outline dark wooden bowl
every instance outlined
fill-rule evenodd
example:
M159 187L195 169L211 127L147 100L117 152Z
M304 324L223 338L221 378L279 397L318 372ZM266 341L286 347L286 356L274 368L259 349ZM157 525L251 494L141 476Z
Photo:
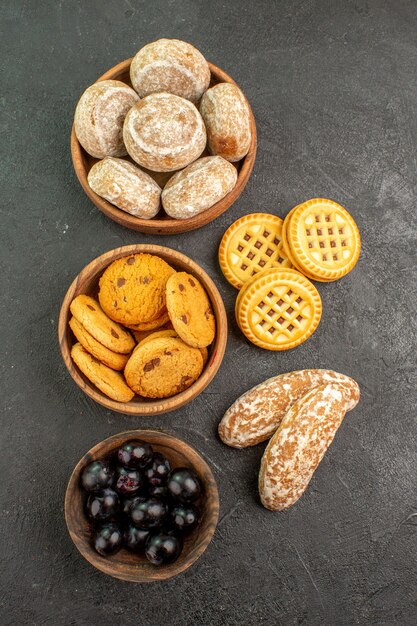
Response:
M133 430L114 435L97 444L82 457L71 474L65 497L65 518L70 537L83 557L95 567L106 574L122 580L141 583L168 579L186 570L199 558L209 545L217 525L219 510L219 495L214 477L209 466L196 450L182 440L164 432L149 430ZM148 562L145 556L136 554L124 549L107 558L100 556L91 545L91 530L84 512L85 494L80 485L80 476L83 469L91 461L101 459L115 452L118 447L129 439L140 439L149 442L155 450L167 456L174 467L188 467L194 469L201 479L204 489L204 495L198 503L202 515L200 524L186 539L180 557L172 564L157 567Z
M166 247L146 244L137 244L114 249L95 259L85 267L75 279L68 290L61 307L58 325L58 334L62 356L69 373L80 388L95 401L114 411L126 414L137 415L161 414L180 408L192 400L208 386L219 368L223 358L227 341L227 317L221 296L214 283L208 275L199 265L183 254ZM187 272L195 276L205 288L211 302L216 322L216 333L214 341L209 350L209 357L201 375L187 390L169 398L152 400L136 396L129 402L118 402L107 397L87 379L73 362L70 353L75 340L68 323L71 317L70 304L77 295L85 294L97 297L99 278L108 265L119 258L140 252L157 255L178 270Z
M71 155L76 174L86 194L95 205L99 209L114 221L130 229L146 233L165 234L173 234L185 232L196 229L208 223L223 213L235 202L242 192L248 180L254 165L256 153L257 137L255 120L249 104L252 139L248 153L242 160L235 164L238 170L238 180L232 191L210 208L193 217L181 220L171 218L161 209L157 217L150 220L145 220L131 215L123 211L96 194L90 187L87 180L87 176L91 167L98 161L86 152L77 140L73 125L71 136ZM132 59L127 59L109 70L99 78L96 82L103 80L119 80L131 86L129 71ZM209 62L211 73L211 86L221 82L236 84L234 80L222 70ZM157 181L159 185L163 187L174 172L164 173L157 173L146 170Z

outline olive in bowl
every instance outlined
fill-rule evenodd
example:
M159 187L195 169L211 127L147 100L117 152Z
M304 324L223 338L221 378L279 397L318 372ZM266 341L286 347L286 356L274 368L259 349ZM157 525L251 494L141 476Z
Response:
M163 432L148 430L135 430L117 434L99 443L83 456L75 468L69 481L65 499L65 515L69 534L80 553L96 568L113 577L134 582L149 582L171 578L189 568L205 551L214 533L218 519L219 501L216 483L210 468L198 452L182 440ZM85 491L81 477L86 467L96 461L107 463L114 472L113 483L105 488L115 490L116 467L120 467L119 449L126 443L135 440L144 441L152 447L153 454L160 454L169 461L171 469L162 484L153 485L146 479L146 467L139 469L144 484L138 494L126 495L118 493L120 507L117 516L111 515L104 520L91 521L85 513L86 502L93 493ZM189 469L199 479L201 492L199 498L192 502L181 503L166 492L170 476L178 469ZM141 528L131 517L132 512L143 510L142 504L151 500L166 512L157 523L149 528ZM178 509L192 507L196 509L195 518ZM160 496L151 492L157 487L161 489Z

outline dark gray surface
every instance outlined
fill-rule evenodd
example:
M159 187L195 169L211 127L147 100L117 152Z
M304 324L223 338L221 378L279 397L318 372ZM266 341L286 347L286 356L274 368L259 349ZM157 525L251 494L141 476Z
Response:
M2 128L0 181L2 205L1 238L2 453L0 461L2 510L1 623L64 626L187 625L409 625L417 623L417 507L415 382L415 275L417 99L416 1L368 1L221 2L51 1L4 0L1 4ZM178 37L193 42L209 59L229 72L244 88L256 116L259 138L258 158L248 186L234 208L200 231L161 239L130 232L108 220L86 198L73 173L69 152L69 136L74 107L81 92L108 68L160 36ZM226 303L230 321L229 345L221 370L208 390L182 411L154 418L130 418L108 412L83 395L67 374L60 357L56 336L59 305L73 277L94 257L114 247L139 242L156 242L181 250L199 262L217 282ZM173 581L138 587L108 578L85 563L67 536L63 515L64 490L72 467L89 447L112 433L135 427L162 427L186 439L205 455L217 477L221 498L221 519L212 544L196 566ZM232 317L236 293L223 278L216 262L217 246L226 227L248 211L272 211L283 217L293 205L317 194L337 200L353 213L363 236L362 258L353 273L336 283L319 286L325 311L319 329L307 343L288 353L276 354L260 350L244 341ZM306 367L329 367L351 375L361 384L362 403L348 415L306 494L291 510L273 515L258 504L256 478L263 445L243 452L226 448L216 437L216 426L225 409L242 392L271 375Z

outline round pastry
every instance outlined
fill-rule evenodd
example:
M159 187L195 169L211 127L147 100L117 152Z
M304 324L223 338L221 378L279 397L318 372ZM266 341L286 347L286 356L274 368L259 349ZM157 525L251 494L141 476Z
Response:
M101 277L99 283L99 300L102 307L109 317L117 322L127 325L134 325L155 320L163 316L166 310L166 284L169 276L175 272L164 260L154 255L142 253L118 259L108 266ZM151 330L151 328L142 328L138 330ZM166 322L162 321L159 326Z
M236 303L236 319L240 328L249 341L260 347L270 350L285 350L293 348L299 345L311 336L318 326L322 311L322 305L320 296L316 288L307 278L296 271L288 268L272 268L263 271L253 277L242 289Z
M193 104L189 101L176 95L165 93L156 93L148 96L136 103L126 116L123 128L123 136L127 151L134 161L149 170L161 172L178 170L185 167L200 156L206 146L206 130L201 115Z
M105 80L91 85L82 95L76 107L74 122L75 132L78 140L84 149L93 157L100 158L107 156L124 156L127 152L124 145L122 132L124 120L128 110L140 99L135 91L123 82L115 80Z
M149 321L136 324L131 324L127 327L134 331L152 331L156 329L159 329L165 325L170 321L168 313L165 308L162 313L158 317L153 319Z
M85 376L103 393L114 400L122 402L129 402L134 396L134 392L128 387L122 374L108 367L99 361L83 348L80 343L75 343L71 350L71 356L74 362Z
M127 213L143 219L151 219L158 213L160 206L161 189L157 183L146 173L126 160L112 157L107 157L93 165L88 175L88 183L93 191Z
M209 149L211 153L221 156L227 160L233 162L240 161L248 152L251 140L250 110L245 97L241 91L236 85L229 83L219 83L206 91L201 100L200 109L207 131Z
M179 337L174 329L166 329L164 330L160 330L154 331L149 335L140 341L140 345L142 346L151 341L158 338L169 337Z
M304 273L315 280L326 282L337 280L351 271L359 259L361 242L358 228L354 220L345 208L331 200L320 198L315 198L297 206L290 212L285 221L285 237L288 248L296 266Z
M112 351L124 354L129 354L135 345L133 338L129 332L106 315L97 301L93 298L84 294L79 294L71 303L70 310L75 319L83 326L85 330L99 342Z
M129 358L129 354L123 354L112 351L95 339L78 321L74 316L69 322L69 325L75 337L84 349L94 357L105 365L115 370L122 370L124 369Z
M178 219L185 219L196 215L209 208L219 201L233 189L237 180L237 170L233 165L220 156L200 158L183 170L173 175L164 188L162 194L162 201L164 209L169 216Z
M195 102L199 100L210 84L210 70L207 62L201 53L189 43L174 39L160 39L145 46L136 54L131 64L130 75L132 85L141 97L158 92L166 92L174 94Z
M203 358L201 353L198 349L188 346L180 338L166 337L159 337L137 347L132 354L125 368L125 378L130 388L143 397L158 398L168 397L184 391L196 380L201 373L203 366Z
M256 213L242 216L230 226L224 234L220 243L218 256L221 269L228 282L239 289L253 276L259 272L272 267L292 267L288 255L283 251L282 230L282 220L276 215L264 213Z
M206 292L198 280L193 276L185 272L177 272L168 279L166 287L166 296L168 312L172 323L175 330L184 342L191 346L198 348L206 347L213 342L215 334L215 320L209 299Z

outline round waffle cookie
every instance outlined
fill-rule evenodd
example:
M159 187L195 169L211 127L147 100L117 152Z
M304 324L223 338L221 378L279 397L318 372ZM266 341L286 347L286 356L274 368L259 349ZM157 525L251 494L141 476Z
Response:
M315 198L295 207L288 217L285 226L285 238L291 255L297 267L305 274L314 279L326 282L337 280L351 271L357 262L360 252L360 235L356 223L348 212L341 206L335 202L327 199Z
M311 275L305 270L300 267L297 263L293 256L290 243L287 238L287 227L290 221L293 214L299 205L296 205L287 215L284 220L282 227L282 247L285 254L290 261L294 269L295 269L309 278L316 281L321 282L331 282L327 279L321 278Z
M239 295L236 316L239 327L248 339L257 346L270 350L286 350L297 346L305 341L316 329L321 318L322 308L320 295L314 285L304 276L295 270L287 269L271 269L254 279Z
M254 213L242 217L232 224L224 234L219 247L219 261L222 272L230 284L239 289L252 277L259 272L274 267L291 267L291 263L283 251L281 234L282 220L275 215L262 213Z

